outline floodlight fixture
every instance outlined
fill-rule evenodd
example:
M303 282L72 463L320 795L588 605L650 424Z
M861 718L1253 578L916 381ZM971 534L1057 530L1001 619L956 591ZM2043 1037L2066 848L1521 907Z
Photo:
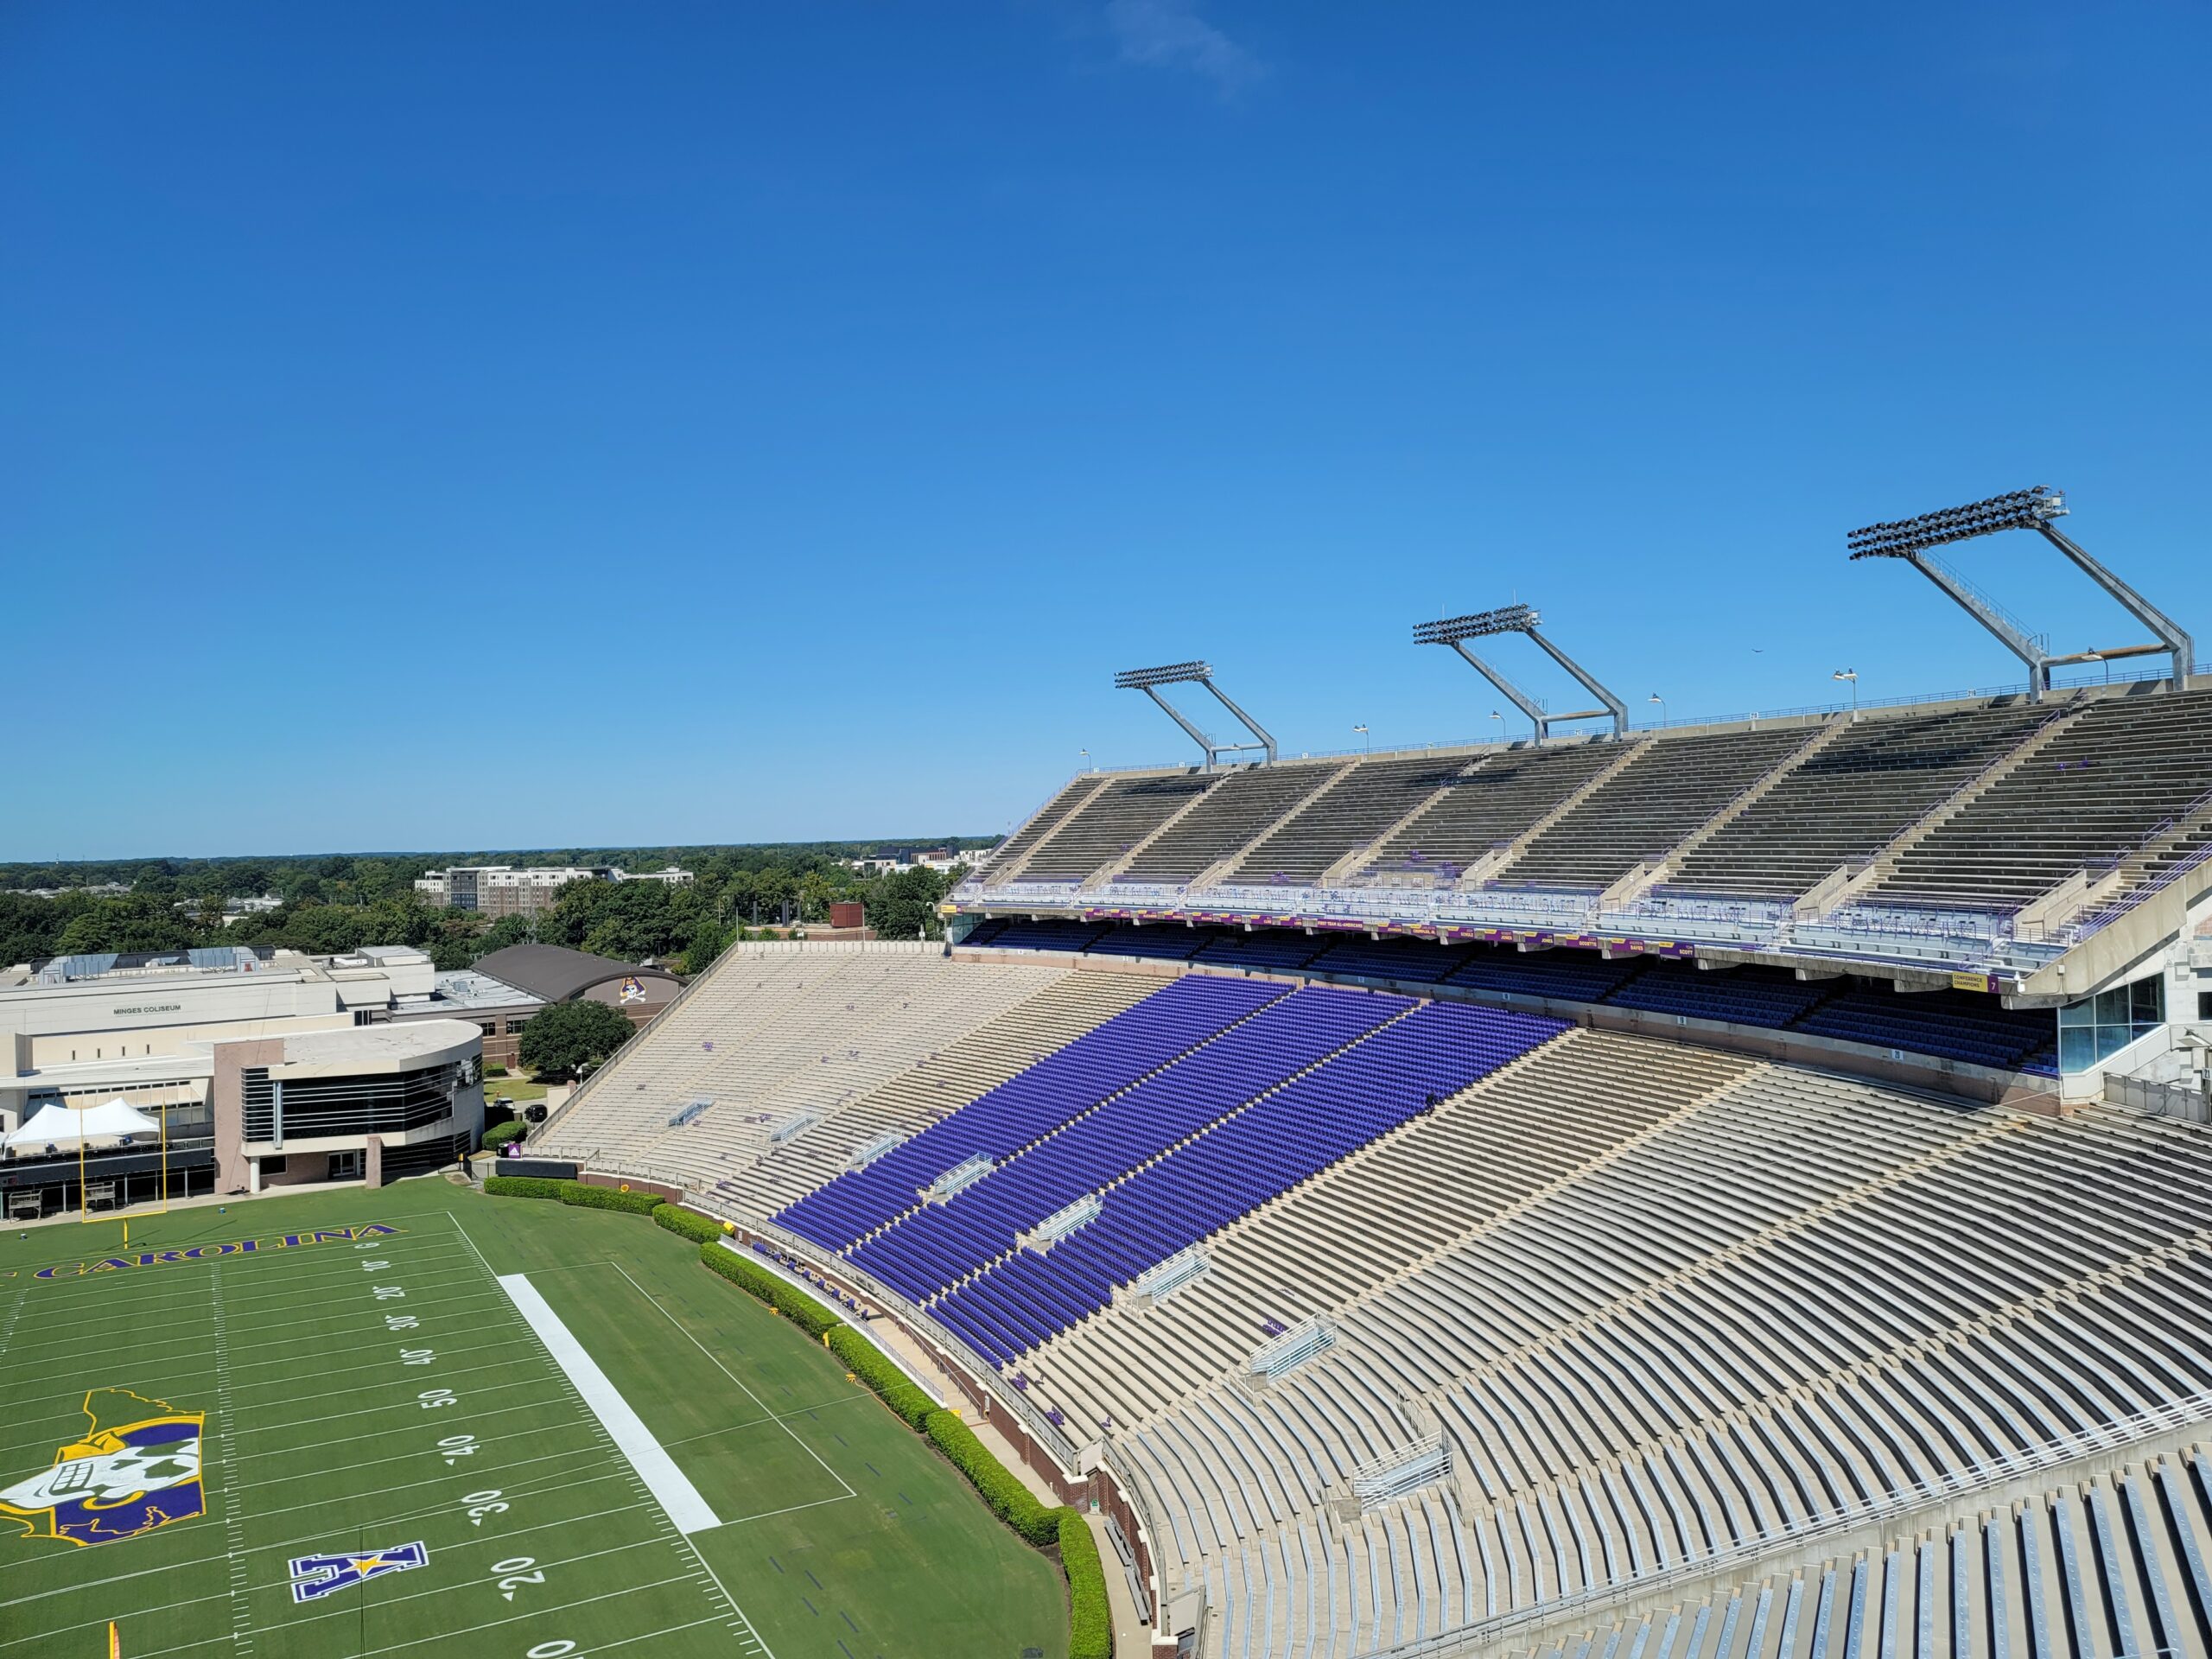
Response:
M2145 655L2170 655L2174 683L2184 688L2194 666L2193 637L2055 526L2069 512L2063 492L2041 485L1901 520L1869 524L1847 533L1850 558L1897 557L1913 565L2023 661L2029 670L2031 702L2039 702L2050 691L2052 669L2062 664ZM1999 606L1932 556L1929 549L2011 529L2029 529L2040 534L2155 636L2156 643L2107 648L2058 658L2048 653L2046 637L2032 634Z
M1274 739L1213 683L1211 665L1200 659L1175 664L1120 671L1114 676L1115 688L1141 690L1157 705L1203 750L1205 768L1211 770L1224 755L1263 751L1266 761L1274 762L1279 754ZM1160 695L1159 686L1190 683L1200 684L1258 741L1242 744L1217 744Z
M1525 603L1516 604L1414 626L1415 644L1445 645L1455 651L1531 720L1537 745L1542 745L1554 723L1586 719L1611 719L1615 738L1625 736L1627 721L1625 705L1540 631L1541 613ZM1507 633L1525 634L1596 698L1601 706L1589 709L1554 714L1468 648L1467 640Z
M1908 519L1872 524L1850 531L1847 538L1853 560L1872 556L1897 556L2012 528L2037 529L2068 512L2063 493L2041 485L1961 505L1923 514Z
M1416 625L1414 636L1417 644L1453 645L1461 640L1508 632L1528 632L1541 623L1541 614L1525 603Z
M1204 681L1212 673L1211 664L1200 660L1120 671L1115 677L1115 688L1143 690L1163 684Z

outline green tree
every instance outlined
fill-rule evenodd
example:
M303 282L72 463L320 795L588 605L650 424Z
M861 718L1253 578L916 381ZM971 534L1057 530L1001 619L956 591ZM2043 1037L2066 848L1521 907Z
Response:
M604 1061L633 1033L629 1019L610 1005L586 1000L550 1004L531 1015L523 1027L518 1047L521 1061L537 1071L574 1074L582 1069Z
M942 937L942 925L936 911L948 884L946 877L926 868L918 867L879 878L861 891L867 921L880 938L906 940Z
M688 975L695 976L705 970L728 946L731 939L730 929L711 918L702 918L694 923L683 955L683 971Z

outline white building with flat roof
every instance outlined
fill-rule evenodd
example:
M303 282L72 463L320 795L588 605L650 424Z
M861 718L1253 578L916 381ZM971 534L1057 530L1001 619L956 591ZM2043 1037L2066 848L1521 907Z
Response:
M0 971L0 1125L13 1130L48 1104L75 1110L119 1098L162 1125L168 1147L102 1147L87 1166L86 1192L121 1202L166 1174L170 1195L213 1190L252 1192L267 1184L382 1178L434 1166L467 1151L481 1126L481 1033L475 1023L430 1018L372 1027L400 1013L431 1008L436 977L429 955L410 946L379 946L328 958L254 947L226 946L192 951L62 957ZM0 1161L0 1189L11 1216L49 1213L78 1202L74 1146L66 1149L17 1148ZM257 1070L277 1081L296 1073L325 1079L296 1097L291 1134L274 1141L249 1106L246 1074ZM299 1132L312 1098L315 1133Z

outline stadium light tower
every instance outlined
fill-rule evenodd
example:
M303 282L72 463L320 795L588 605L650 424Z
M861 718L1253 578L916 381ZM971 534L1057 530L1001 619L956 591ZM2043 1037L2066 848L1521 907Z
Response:
M1142 690L1205 752L1206 769L1211 770L1222 755L1263 750L1267 762L1274 762L1279 753L1272 736L1213 683L1211 666L1201 660L1118 672L1114 678L1116 688ZM1258 741L1243 744L1217 744L1159 694L1158 686L1193 682L1205 687Z
M2066 664L2160 654L2170 654L2175 685L2186 686L2194 662L2194 640L2186 632L2054 525L2069 512L2063 493L2042 485L1907 519L1867 525L1849 532L1850 558L1902 558L1917 569L2023 661L2029 669L2031 702L2039 702L2050 690L2052 668ZM2040 636L2031 636L2016 620L1930 555L1931 548L2015 528L2035 530L2153 633L2156 642L2052 657Z
M1537 745L1544 743L1554 723L1587 719L1611 719L1615 738L1626 735L1627 718L1625 705L1540 632L1541 613L1524 603L1415 626L1414 632L1416 644L1447 645L1454 650L1531 720ZM1524 633L1595 697L1602 707L1554 715L1467 647L1466 640L1509 632Z

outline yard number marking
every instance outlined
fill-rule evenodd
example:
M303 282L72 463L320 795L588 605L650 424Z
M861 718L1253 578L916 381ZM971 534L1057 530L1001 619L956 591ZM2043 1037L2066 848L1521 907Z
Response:
M545 1581L544 1570L537 1567L534 1558L524 1556L494 1563L491 1570L497 1578L497 1584L505 1600L512 1602L516 1589L524 1585L543 1585Z

